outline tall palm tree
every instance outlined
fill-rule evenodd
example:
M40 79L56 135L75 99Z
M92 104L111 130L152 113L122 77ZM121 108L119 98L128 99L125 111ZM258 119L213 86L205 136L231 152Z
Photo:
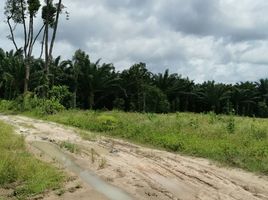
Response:
M2 96L7 99L11 99L15 98L20 94L22 93L24 84L25 66L23 60L23 58L20 51L14 53L13 51L7 52L4 54L2 50L0 53L1 60L0 63L0 73L1 71L0 78L0 87L3 92Z
M200 88L198 92L197 91L199 101L202 102L203 105L205 105L205 110L208 111L213 111L217 113L218 113L222 112L222 108L223 108L225 102L229 99L230 99L230 92L228 87L225 86L227 85L221 84L215 84L215 82L213 81L209 81L204 83L200 86Z
M232 94L232 101L235 106L235 110L237 114L244 115L252 115L259 99L260 99L256 84L251 82L242 82L237 84L233 87Z
M260 79L260 81L258 82L256 82L257 88L260 94L261 98L262 101L268 105L268 79Z

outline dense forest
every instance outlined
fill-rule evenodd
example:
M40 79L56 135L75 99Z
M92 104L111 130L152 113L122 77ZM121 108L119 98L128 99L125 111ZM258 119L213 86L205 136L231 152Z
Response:
M167 69L164 73L154 74L147 69L145 63L138 63L121 72L117 72L112 64L101 64L100 59L96 62L92 62L87 54L81 50L77 50L71 60L63 60L59 57L52 59L49 72L49 81L47 81L45 68L45 61L42 59L31 59L31 71L29 79L29 92L26 93L32 98L45 99L56 99L66 108L97 109L118 109L126 111L149 112L163 113L172 112L207 112L212 111L218 114L221 113L227 114L232 113L239 115L247 116L268 117L268 79L262 79L257 82L241 82L234 85L218 83L214 81L208 81L201 84L196 84L188 78L184 78L177 74L170 74ZM25 78L25 62L22 51L13 52L15 51L6 52L0 49L0 98L6 100L15 100L20 99L25 94L24 90Z

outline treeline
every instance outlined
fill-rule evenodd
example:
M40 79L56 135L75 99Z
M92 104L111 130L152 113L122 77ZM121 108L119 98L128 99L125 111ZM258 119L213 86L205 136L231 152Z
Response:
M165 113L170 112L207 112L212 111L218 114L222 113L226 114L231 113L245 116L268 117L268 79L262 79L257 82L241 82L234 85L230 84L215 83L214 81L208 81L201 84L195 84L193 81L176 74L170 74L167 69L164 73L154 74L146 68L146 64L142 63L136 64L121 72L117 72L112 64L101 64L100 60L93 63L85 52L79 50L75 52L72 60L61 60L60 57L53 59L49 67L49 82L47 82L47 73L45 63L43 59L30 59L31 71L29 81L29 94L33 97L42 99L51 98L55 98L63 105L67 108L94 109L118 109L128 111ZM25 60L21 51L13 52L14 51L6 52L0 48L0 99L13 100L20 98L24 95L25 71Z

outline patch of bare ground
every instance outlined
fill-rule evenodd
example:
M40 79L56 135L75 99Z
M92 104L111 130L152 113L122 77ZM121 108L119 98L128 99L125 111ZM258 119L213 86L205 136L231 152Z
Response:
M78 146L79 151L72 153L66 149L64 151L73 157L76 163L83 168L92 171L107 182L123 190L129 194L135 199L143 200L147 199L156 200L212 200L216 199L229 200L268 200L268 182L267 177L260 176L240 170L222 167L216 165L205 159L188 157L163 151L146 148L128 143L120 140L116 140L103 137L95 137L91 141L82 139L79 135L77 130L73 128L68 128L55 123L41 121L19 116L0 116L0 119L10 124L14 125L18 133L24 135L29 145L35 141L45 141L57 144L65 142ZM104 196L97 192L89 185L78 178L76 180L68 182L65 187L64 191L51 192L42 198L51 200L58 199L107 199ZM76 184L81 184L82 188L76 188Z

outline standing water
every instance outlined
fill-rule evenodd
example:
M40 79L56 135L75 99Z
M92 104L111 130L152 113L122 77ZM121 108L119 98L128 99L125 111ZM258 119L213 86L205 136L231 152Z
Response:
M105 195L108 199L113 200L130 200L133 199L129 196L123 191L107 183L101 179L92 172L84 169L82 167L75 163L73 159L62 151L55 145L50 143L44 142L34 142L33 141L32 146L38 149L44 153L52 158L54 158L63 165L69 170L76 174L84 181L92 187L97 191Z

